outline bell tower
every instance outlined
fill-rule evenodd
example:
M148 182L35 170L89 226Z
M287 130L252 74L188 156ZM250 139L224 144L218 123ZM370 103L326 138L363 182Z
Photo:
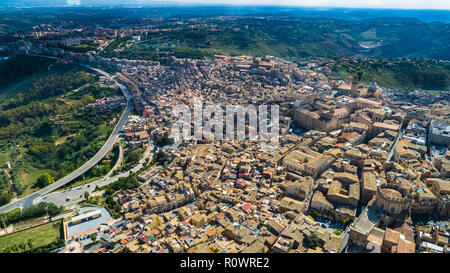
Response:
M359 93L357 89L358 85L359 79L358 75L355 75L352 80L351 89L351 93L350 95L354 97L358 97L359 95Z

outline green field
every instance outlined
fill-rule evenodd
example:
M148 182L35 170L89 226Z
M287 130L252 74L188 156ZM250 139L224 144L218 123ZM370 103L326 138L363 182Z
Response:
M0 237L0 253L4 253L6 248L16 245L24 244L27 245L27 242L31 239L33 249L49 245L49 244L56 243L62 238L62 220L41 225L36 227L21 231ZM25 250L27 251L29 250L28 245ZM19 248L19 252L23 252L23 250Z
M64 46L59 46L62 48L67 51L70 51L78 53L85 53L91 51L96 51L98 46L98 45L93 42L88 42L90 43L85 43L78 45L66 47Z
M33 187L39 177L45 173L49 171L50 170L41 170L29 165L24 165L19 168L19 177L22 184L24 188L24 191L19 197L28 195L29 194L38 189L37 187Z

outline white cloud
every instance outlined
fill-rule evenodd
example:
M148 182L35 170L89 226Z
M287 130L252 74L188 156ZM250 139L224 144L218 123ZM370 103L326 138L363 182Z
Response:
M67 0L67 5L72 6L80 6L81 4L81 0Z

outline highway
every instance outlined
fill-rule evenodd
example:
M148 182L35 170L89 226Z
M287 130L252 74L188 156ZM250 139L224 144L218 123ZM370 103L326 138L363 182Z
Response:
M125 86L117 82L118 81L114 78L127 100L127 105L113 131L100 150L88 161L80 167L71 173L46 187L41 189L40 190L22 198L12 202L0 208L0 213L4 213L18 207L23 208L27 208L33 205L35 200L39 197L55 190L71 182L75 179L80 176L93 167L111 150L127 120L129 115L133 108L133 101L130 94ZM87 65L84 66L99 73L107 77L111 78L111 75L104 71L99 69L93 68ZM44 58L48 56L40 56Z
M137 164L133 166L130 170L121 172L114 175L107 174L106 176L96 181L73 188L60 191L55 191L48 194L44 196L40 196L34 203L44 202L53 203L59 206L63 205L67 208L80 202L84 200L84 193L87 192L91 194L96 191L96 187L102 187L114 182L118 181L119 178L124 177L128 177L131 173L135 173L141 169L145 164L147 158L152 158L155 152L156 145L155 147L151 142L149 146L145 151L143 156ZM117 162L121 161L119 158Z

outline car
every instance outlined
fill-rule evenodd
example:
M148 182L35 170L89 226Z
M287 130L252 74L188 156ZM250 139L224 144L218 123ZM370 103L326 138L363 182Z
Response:
M70 197L68 197L67 196L66 201L70 201Z

